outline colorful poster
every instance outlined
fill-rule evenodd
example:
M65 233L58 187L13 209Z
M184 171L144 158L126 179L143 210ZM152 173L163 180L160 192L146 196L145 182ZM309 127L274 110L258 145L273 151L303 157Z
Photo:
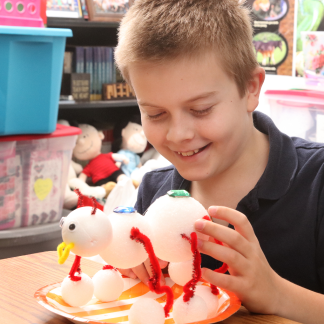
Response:
M248 0L247 3L252 10L252 16L254 32L253 42L258 63L265 69L267 74L292 75L293 65L293 51L294 29L294 0Z
M302 39L301 32L316 31L324 31L324 0L300 0L296 3L297 21L296 42L295 65L295 76L304 76L304 63L303 44Z

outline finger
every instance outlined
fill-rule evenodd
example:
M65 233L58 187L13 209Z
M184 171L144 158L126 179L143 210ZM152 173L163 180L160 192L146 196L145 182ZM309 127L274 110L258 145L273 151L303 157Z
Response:
M138 266L131 269L144 284L148 285L149 275L146 268L144 264L143 263Z
M133 269L118 269L118 270L121 274L133 279L136 279L137 278L136 274L131 270Z
M198 240L198 248L201 253L206 254L220 261L226 263L234 272L239 274L243 274L245 269L247 268L247 262L248 262L246 258L236 251L228 247L202 240Z
M163 261L165 260L158 259L160 266L161 270L162 269L166 268L169 262L167 261Z
M239 282L238 278L235 277L230 275L222 274L218 273L206 268L202 268L202 278L208 282L218 287L234 292L238 291L239 287Z
M257 239L251 224L245 215L233 209L225 207L214 206L210 206L208 210L209 214L211 217L224 220L233 225L236 231L239 233L249 241L254 243Z
M245 257L249 256L253 248L250 242L239 233L237 231L219 224L213 223L209 221L201 220L197 220L195 223L195 229L200 232L216 239L224 243L231 248L235 250L241 254Z

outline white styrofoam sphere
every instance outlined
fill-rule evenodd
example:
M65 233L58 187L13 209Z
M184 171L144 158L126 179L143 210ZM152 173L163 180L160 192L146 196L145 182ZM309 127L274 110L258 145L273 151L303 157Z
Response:
M194 322L203 320L207 319L208 309L206 304L202 297L195 295L187 302L183 302L183 295L181 295L175 302L173 306L173 318L176 324L181 324Z
M168 272L172 281L173 281L177 284L183 286L189 281L192 279L193 271L193 261L191 258L191 260L183 262L170 262L168 268Z
M163 324L165 321L165 314L162 305L155 300L151 298L140 298L132 305L129 312L128 319L130 324Z
M211 288L207 286L203 285L197 285L195 290L195 294L203 298L207 305L208 311L208 318L212 318L216 316L218 308L219 301L218 297L211 292Z
M104 269L106 270L101 270L96 273L92 278L94 286L94 293L95 297L101 301L106 302L113 301L119 298L123 291L124 287L124 282L122 276L118 270L114 269Z
M149 208L144 216L149 220L151 231L151 238L154 250L158 258L171 262L182 262L187 261L193 258L189 242L182 238L181 234L186 234L190 239L190 234L195 231L194 226L194 222L209 214L206 210L198 201L191 197L186 197L176 198L165 195L156 200ZM199 238L207 240L209 236L197 233Z
M109 214L109 219L112 225L113 231L113 236L112 241L107 249L103 250L100 254L104 261L116 268L126 269L135 267L144 262L148 257L144 247L141 243L136 242L130 238L132 228L136 227L144 234L150 237L149 226L143 216L136 212L132 213L114 213Z
M75 254L84 257L90 257L98 254L109 245L112 239L112 227L110 222L108 216L98 209L96 209L96 213L92 216L93 207L80 207L73 211L66 217L63 218L62 231L62 235L63 241L67 244L74 243L74 247L70 250Z
M94 286L91 278L85 273L81 273L81 280L77 281L73 281L67 276L63 281L61 285L61 292L63 300L70 305L74 307L79 307L84 305L88 303L92 299L94 290ZM80 276L79 273L75 275Z

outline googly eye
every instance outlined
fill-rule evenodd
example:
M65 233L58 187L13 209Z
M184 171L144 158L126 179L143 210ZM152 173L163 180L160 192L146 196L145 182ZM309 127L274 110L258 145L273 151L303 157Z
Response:
M66 217L62 217L60 220L59 225L61 228L62 228Z
M70 231L74 231L76 227L77 226L73 223L69 225L69 229Z

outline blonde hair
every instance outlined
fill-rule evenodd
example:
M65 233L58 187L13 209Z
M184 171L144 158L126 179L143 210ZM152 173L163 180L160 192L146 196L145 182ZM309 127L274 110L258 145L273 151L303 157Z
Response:
M210 50L214 50L225 71L236 83L241 97L245 94L254 69L258 66L252 43L252 29L249 11L240 0L136 0L121 22L118 35L118 43L115 53L116 63L125 79L129 82L127 66L132 63L143 62L149 62L162 63L166 60L174 59L184 56L195 56Z

